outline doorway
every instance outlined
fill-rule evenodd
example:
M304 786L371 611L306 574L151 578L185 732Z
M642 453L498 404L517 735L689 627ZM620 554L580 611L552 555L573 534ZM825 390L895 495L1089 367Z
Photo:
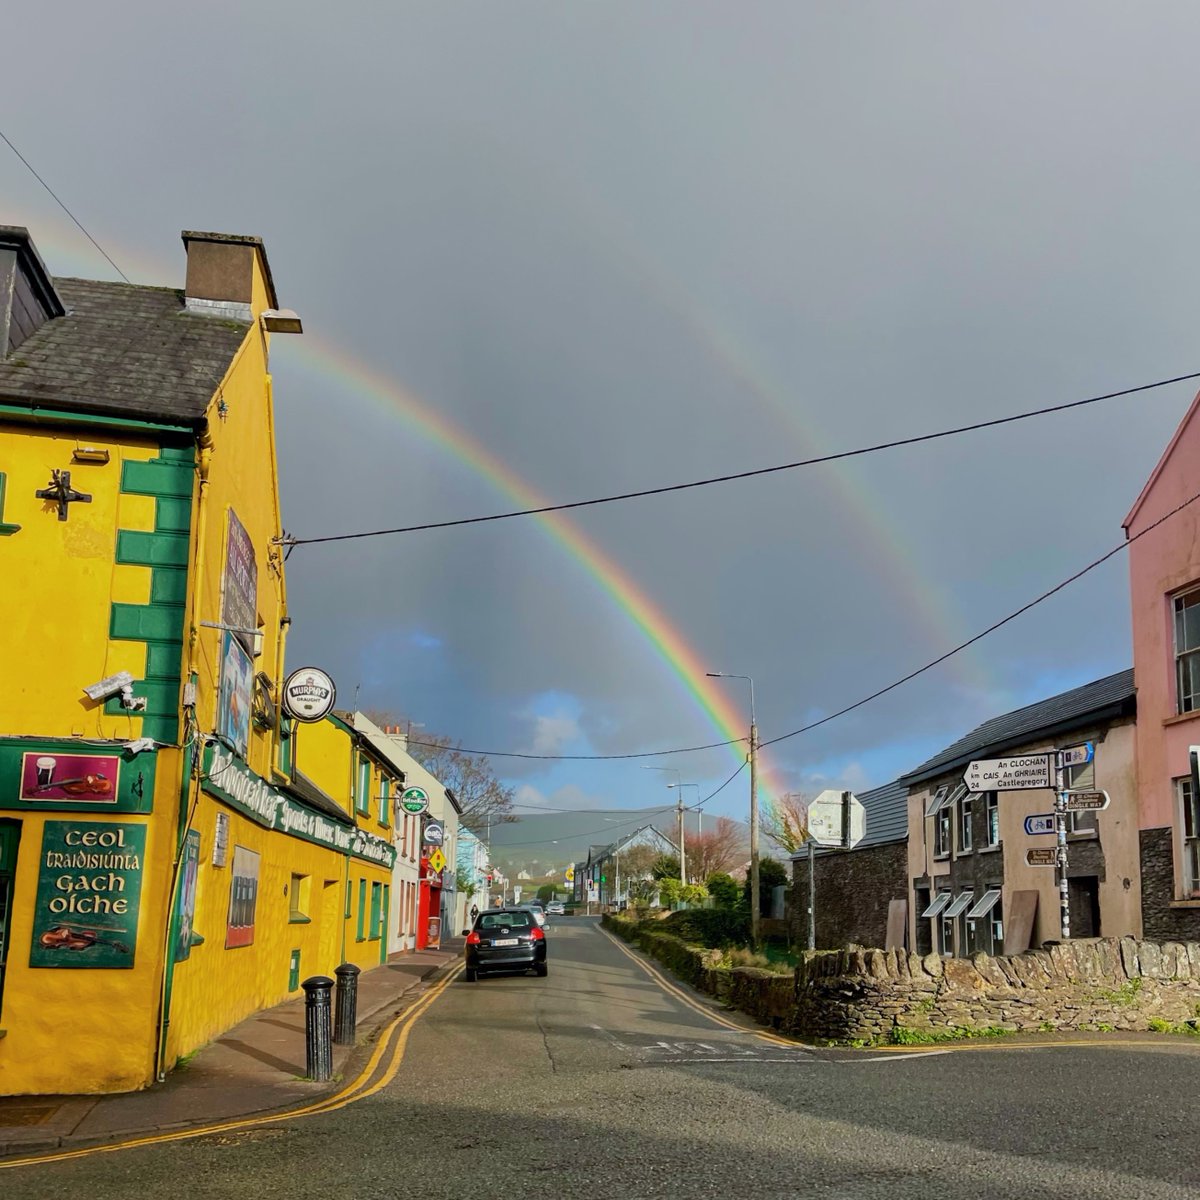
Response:
M1070 929L1072 938L1087 938L1101 936L1101 928L1099 898L1099 880L1097 876L1083 876L1068 879L1068 897L1070 909Z
M5 966L9 949L9 934L13 887L21 826L19 822L0 819L0 1013L3 1009Z

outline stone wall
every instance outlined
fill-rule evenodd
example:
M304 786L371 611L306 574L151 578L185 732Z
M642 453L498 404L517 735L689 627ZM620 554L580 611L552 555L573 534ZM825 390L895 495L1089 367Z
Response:
M1143 937L1156 940L1175 939L1179 940L1200 939L1200 908L1171 906L1175 896L1172 832L1170 826L1140 830Z
M816 947L829 949L854 944L885 945L889 900L907 897L907 842L898 841L855 850L816 855ZM807 945L808 859L804 856L793 861L793 884L790 894L790 916L793 942L799 946Z
M1152 943L1131 938L1076 940L1013 956L942 960L939 956L856 948L807 953L793 975L781 975L753 968L719 968L720 952L686 944L679 939L623 920L605 917L604 925L660 960L683 979L762 1022L806 1040L883 1042L900 1039L904 1030L935 1034L962 1031L1147 1030L1153 1021L1180 1025L1200 1017L1200 943Z

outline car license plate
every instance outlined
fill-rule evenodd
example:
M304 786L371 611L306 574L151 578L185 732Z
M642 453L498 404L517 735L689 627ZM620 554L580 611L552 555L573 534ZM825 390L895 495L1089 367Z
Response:
M514 946L519 944L519 938L503 938L501 939L494 939L492 943L495 947L506 946Z

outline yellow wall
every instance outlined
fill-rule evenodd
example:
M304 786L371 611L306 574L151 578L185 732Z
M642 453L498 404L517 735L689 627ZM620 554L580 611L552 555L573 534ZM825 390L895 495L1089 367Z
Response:
M6 685L0 701L0 734L129 739L141 736L141 718L135 714L105 715L103 703L91 702L81 689L123 669L139 679L145 670L145 643L109 640L109 619L113 600L146 605L150 598L150 568L115 564L117 529L154 530L155 500L151 497L120 494L123 461L145 461L158 455L158 441L120 440L79 430L62 430L0 422L0 472L7 476L2 522L21 526L19 533L0 537L0 573L7 583L0 591L0 627L3 637ZM52 469L70 470L73 489L92 495L91 503L71 503L64 523L34 493L50 484ZM73 463L72 451L78 444L109 450L108 464Z

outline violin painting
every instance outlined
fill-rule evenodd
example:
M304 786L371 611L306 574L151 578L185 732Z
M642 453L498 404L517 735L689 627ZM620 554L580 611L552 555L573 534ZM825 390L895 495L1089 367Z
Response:
M43 932L39 939L39 944L46 949L55 950L82 951L97 946L109 946L124 954L130 954L130 947L124 942L103 936L108 931L62 925L57 925Z
M116 804L121 762L119 757L111 755L90 755L30 752L23 755L20 798L25 801L77 801L87 804Z

